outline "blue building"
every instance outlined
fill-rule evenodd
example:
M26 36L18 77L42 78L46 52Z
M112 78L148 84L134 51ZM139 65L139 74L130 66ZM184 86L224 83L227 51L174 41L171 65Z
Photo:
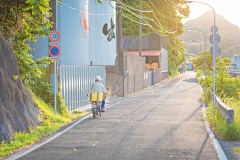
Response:
M116 3L111 1L101 4L98 3L94 0L80 0L76 1L68 0L63 0L63 4L57 2L57 30L60 34L60 45L59 47L61 51L60 54L61 59L57 63L61 65L115 65L116 51L116 11L114 8L116 7ZM39 37L39 39L36 43L34 42L30 42L30 46L33 48L30 52L34 57L34 59L42 58L44 56L49 57L49 37L47 36L45 37Z

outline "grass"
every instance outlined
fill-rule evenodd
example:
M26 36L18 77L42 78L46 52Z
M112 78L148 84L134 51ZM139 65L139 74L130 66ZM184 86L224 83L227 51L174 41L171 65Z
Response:
M240 134L239 130L240 126L240 120L236 114L235 115L234 123L232 124L228 124L226 120L224 119L219 111L216 105L215 116L214 113L214 109L213 104L209 104L209 106L207 109L207 115L209 122L209 123L214 131L216 131L216 132L221 139L226 140L235 140L240 139ZM231 106L234 110L236 109Z
M30 95L35 103L35 104L39 109L40 113L39 120L40 124L37 128L33 129L28 133L24 131L24 132L15 133L15 134L14 138L9 140L9 142L2 141L0 147L0 159L10 154L17 152L17 151L25 148L29 148L31 144L33 144L38 141L49 135L58 129L62 126L68 123L73 119L79 116L86 114L85 112L79 112L69 113L68 115L64 116L57 114L55 117L55 112L53 108L52 108L41 99L34 94L29 87L25 87Z
M214 114L214 110L212 98L208 92L204 91L202 96L203 98L204 103L208 104L209 106L207 109L207 115L209 122L209 123L214 131L218 134L218 136L224 140L235 140L240 139L240 106L239 102L233 99L229 98L225 98L223 102L231 108L234 109L234 123L232 124L228 124L219 111L216 104L215 109L215 116ZM198 80L201 84L201 78L197 77Z
M233 147L233 150L239 154L240 152L240 147Z

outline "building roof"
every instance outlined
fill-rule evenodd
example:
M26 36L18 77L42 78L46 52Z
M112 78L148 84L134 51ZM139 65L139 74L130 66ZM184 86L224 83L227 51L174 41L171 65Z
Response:
M161 50L154 50L150 51L142 51L142 56L159 56L161 52ZM139 55L139 51L128 51L128 53L135 54L135 55Z

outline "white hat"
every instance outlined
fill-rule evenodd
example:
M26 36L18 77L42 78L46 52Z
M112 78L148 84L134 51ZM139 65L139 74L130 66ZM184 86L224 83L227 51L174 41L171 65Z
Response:
M95 78L95 82L96 80L101 81L101 76L97 75Z

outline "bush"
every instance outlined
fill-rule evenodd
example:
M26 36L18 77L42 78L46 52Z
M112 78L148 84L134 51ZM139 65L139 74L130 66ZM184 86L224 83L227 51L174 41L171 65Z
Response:
M53 88L52 85L47 82L41 82L41 84L40 85L36 87L32 87L33 90L36 95L42 98L45 102L45 103L49 104L53 109L55 105L54 93L53 95L51 89ZM62 115L67 115L69 111L68 110L67 106L64 103L64 101L61 95L60 90L60 85L58 82L58 86L57 103L57 113L61 114Z

